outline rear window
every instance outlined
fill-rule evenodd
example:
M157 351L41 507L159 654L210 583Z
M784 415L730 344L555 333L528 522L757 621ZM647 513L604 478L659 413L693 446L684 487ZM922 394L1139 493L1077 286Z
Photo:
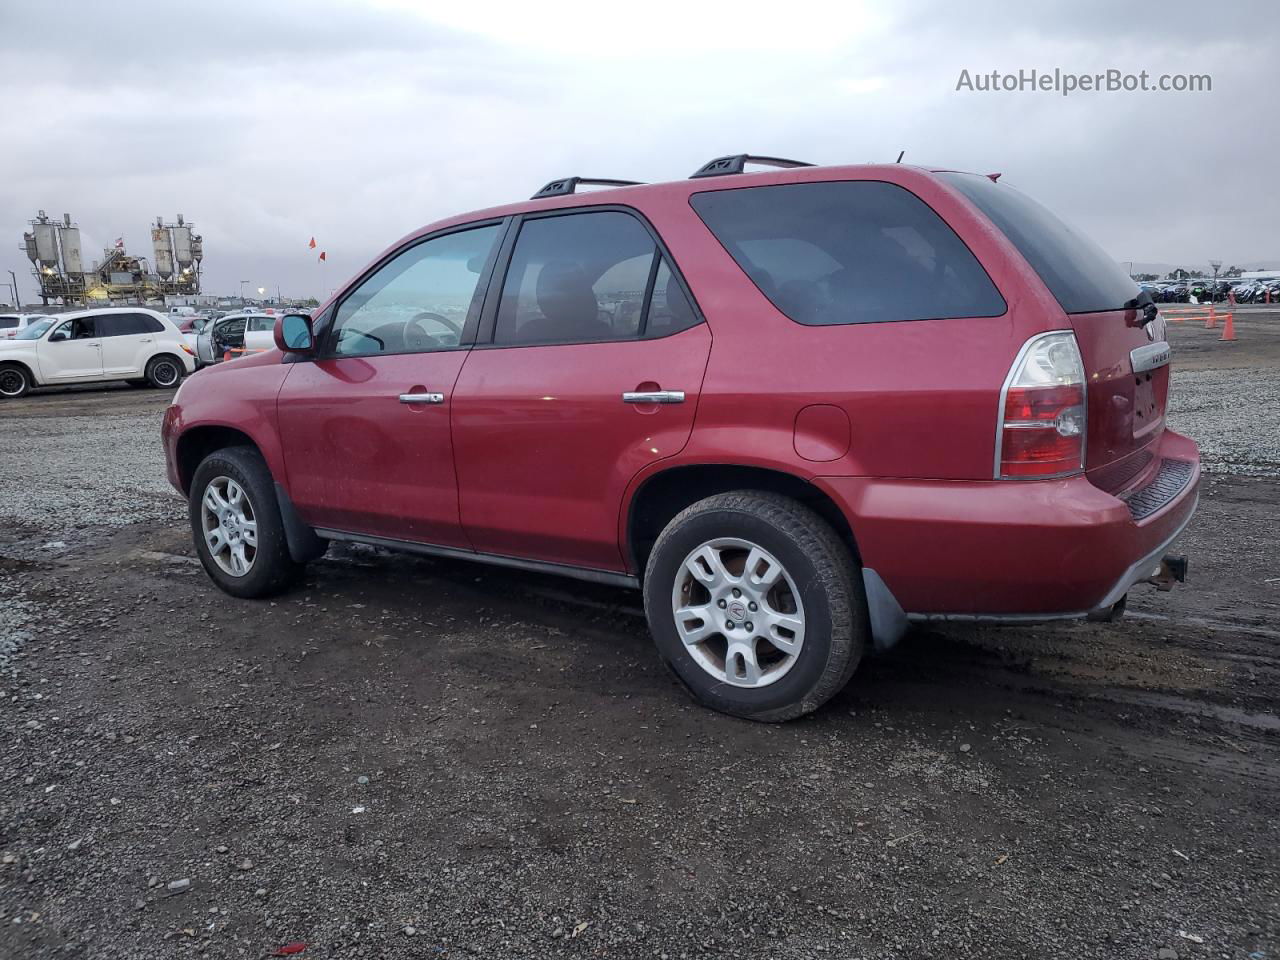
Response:
M1004 300L978 261L951 228L926 204L903 187L878 181L838 181L731 189L694 194L690 201L697 214L766 297L792 320L808 326L998 316L1006 312Z
M19 323L19 318L15 316L0 316L0 329L9 329L16 328Z
M1119 310L1139 294L1138 287L1117 262L1090 239L1064 223L1043 206L1009 186L998 183L983 175L944 172L941 177L975 204L1012 243L1037 273L1067 314Z

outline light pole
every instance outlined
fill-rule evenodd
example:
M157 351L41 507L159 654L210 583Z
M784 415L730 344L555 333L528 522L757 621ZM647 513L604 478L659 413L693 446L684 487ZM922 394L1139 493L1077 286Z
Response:
M240 282L240 294L241 306L244 306L245 300L244 290L245 286L249 281L242 279Z
M1209 264L1213 270L1214 284L1210 295L1211 303L1215 302L1218 293L1217 284L1217 280L1222 261L1218 260L1210 260Z
M16 280L16 276L12 270L8 271L12 281L13 295L15 300L14 305L14 309L20 309L21 307L20 297Z

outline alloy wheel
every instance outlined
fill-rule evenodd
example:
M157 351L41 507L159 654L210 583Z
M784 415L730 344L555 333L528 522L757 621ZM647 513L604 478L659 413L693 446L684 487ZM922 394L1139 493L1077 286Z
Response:
M243 577L251 570L257 554L257 522L252 503L243 487L230 477L220 476L210 481L201 498L202 532L211 557L224 572L234 577Z
M679 567L672 592L672 609L677 631L693 661L714 678L735 687L758 688L776 682L795 665L804 642L805 615L796 584L777 557L755 543L737 538L720 538L703 543L690 552Z

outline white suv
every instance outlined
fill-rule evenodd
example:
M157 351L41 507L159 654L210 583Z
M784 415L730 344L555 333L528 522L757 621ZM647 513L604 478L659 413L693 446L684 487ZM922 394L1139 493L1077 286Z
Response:
M46 317L41 314L3 313L0 316L0 340L11 339L28 326Z
M159 388L175 388L195 367L193 351L173 322L160 313L140 308L119 308L104 310L86 310L43 318L19 331L12 339L0 340L0 398L17 398L35 386L124 380L139 385L148 383Z

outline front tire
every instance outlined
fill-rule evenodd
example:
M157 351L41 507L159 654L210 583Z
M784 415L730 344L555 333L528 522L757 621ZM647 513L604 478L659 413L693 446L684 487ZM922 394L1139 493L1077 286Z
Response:
M145 372L147 381L154 387L162 389L174 389L180 384L184 371L184 367L181 361L172 355L162 354L153 358L148 362Z
M845 686L861 658L869 632L865 595L854 557L829 524L808 507L786 496L756 491L738 491L709 497L686 508L666 526L650 554L643 583L646 615L660 655L697 701L724 713L760 721L784 721L815 710Z
M207 574L223 591L240 598L260 598L277 594L296 581L303 568L290 555L271 474L259 452L250 446L222 448L208 455L196 469L190 489L189 514L196 551Z
M16 399L25 395L31 389L31 379L26 370L17 364L0 365L0 398L7 399Z

